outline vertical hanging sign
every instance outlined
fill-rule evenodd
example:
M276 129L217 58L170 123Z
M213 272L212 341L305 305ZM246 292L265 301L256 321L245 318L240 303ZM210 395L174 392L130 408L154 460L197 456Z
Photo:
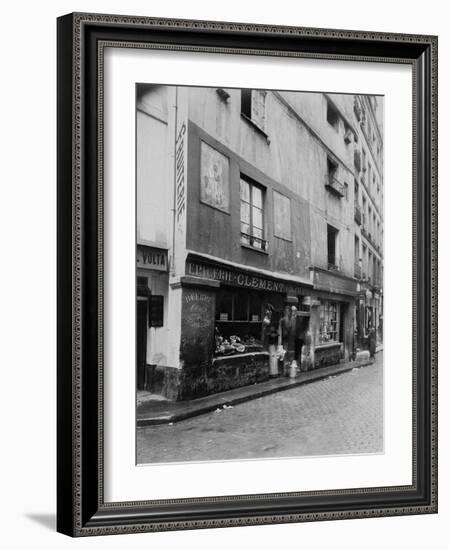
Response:
M177 227L183 224L183 221L185 217L186 203L186 142L186 122L184 121L177 134L175 152L176 157L175 162L176 163L175 174L176 179L175 186L175 195L176 199L175 212L175 222Z
M174 266L175 274L179 274L183 272L185 266L186 250L186 227L187 205L187 161L188 151L187 147L188 135L187 127L188 123L188 89L182 87L178 87L176 101L176 133L175 138L174 183L175 196L174 203Z

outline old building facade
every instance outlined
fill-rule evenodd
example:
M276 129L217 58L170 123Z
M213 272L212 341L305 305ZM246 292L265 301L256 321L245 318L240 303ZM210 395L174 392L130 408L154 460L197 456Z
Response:
M381 335L382 313L382 258L383 196L381 98L315 93L141 85L137 94L137 312L137 386L175 400L188 399L256 382L285 373L294 360L303 371L354 358L357 350L367 346L370 329Z

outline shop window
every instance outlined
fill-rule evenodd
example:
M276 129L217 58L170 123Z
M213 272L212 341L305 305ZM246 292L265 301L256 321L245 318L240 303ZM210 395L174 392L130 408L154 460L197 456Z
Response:
M232 320L237 321L249 321L249 295L243 295L239 294L234 296L234 316Z
M339 318L340 314L340 306L337 302L325 301L320 304L320 326L319 339L320 343L338 342L340 326Z
M221 322L241 321L255 323L260 323L262 319L262 313L263 301L261 292L249 292L245 290L239 290L223 289L217 294L216 305L216 321Z
M255 124L260 130L265 131L266 111L266 90L241 89L241 114Z
M248 179L241 177L240 182L240 209L241 231L241 243L257 250L267 251L267 242L264 237L264 197L265 193L264 189Z
M327 104L327 122L337 130L338 130L339 120L339 116L338 112L333 105L329 102Z
M263 328L262 321L264 312L268 307L264 300L263 292L249 292L243 289L220 289L217 295L216 302L216 355L224 355L238 353L259 351L263 350Z
M254 293L249 295L249 322L261 322L262 318L262 312L263 302L262 297L260 293Z
M338 230L328 224L327 229L327 233L328 269L333 270L338 270L337 259L337 246Z
M216 319L219 321L232 321L234 316L233 311L233 294L227 291L223 291L218 293L216 303Z

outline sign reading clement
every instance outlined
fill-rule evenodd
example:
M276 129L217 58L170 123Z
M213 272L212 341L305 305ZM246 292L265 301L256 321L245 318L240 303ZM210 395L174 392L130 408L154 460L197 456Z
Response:
M220 281L232 285L246 288L269 291L281 293L286 293L292 286L287 283L239 271L192 261L186 261L187 275Z

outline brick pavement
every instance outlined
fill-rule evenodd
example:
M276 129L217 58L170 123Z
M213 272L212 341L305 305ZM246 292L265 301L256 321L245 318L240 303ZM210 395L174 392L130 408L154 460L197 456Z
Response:
M138 463L193 461L282 457L339 454L350 454L383 452L383 395L382 354L379 353L373 365L240 404L235 406L170 425L149 426L137 429Z

